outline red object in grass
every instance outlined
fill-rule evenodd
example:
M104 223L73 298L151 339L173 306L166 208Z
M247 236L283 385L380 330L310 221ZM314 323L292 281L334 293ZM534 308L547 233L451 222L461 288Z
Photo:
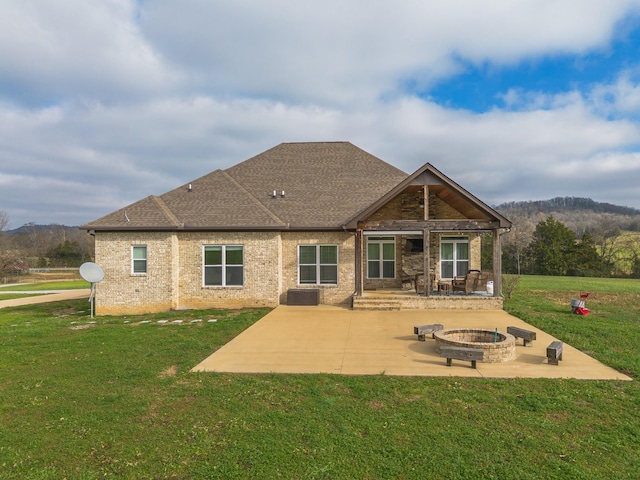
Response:
M589 295L593 294L593 292L580 292L580 298L581 300L585 300Z
M584 307L577 307L575 312L576 314L585 316L588 315L590 310Z

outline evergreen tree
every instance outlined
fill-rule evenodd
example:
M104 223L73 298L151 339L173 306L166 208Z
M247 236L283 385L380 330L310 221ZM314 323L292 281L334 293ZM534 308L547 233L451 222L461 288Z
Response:
M588 234L584 234L580 242L575 243L573 258L573 263L569 266L568 275L579 276L584 276L599 277L606 274L606 265L598 251L594 239Z
M83 263L84 253L78 242L74 241L65 240L49 252L49 256L51 260L51 266L58 267L75 267L79 266Z
M576 239L575 234L562 223L556 220L553 216L549 216L546 220L543 220L538 223L534 232L532 241L527 248L527 256L529 260L529 269L531 273L543 275L566 275L569 269L573 267Z

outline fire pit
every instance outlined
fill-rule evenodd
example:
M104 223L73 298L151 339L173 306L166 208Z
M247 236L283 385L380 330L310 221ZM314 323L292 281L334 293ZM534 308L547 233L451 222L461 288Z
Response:
M504 363L514 359L516 355L515 345L516 341L514 336L510 334L481 329L467 329L461 328L455 329L442 330L435 332L436 348L436 352L440 354L440 346L446 345L451 346L480 349L484 351L483 363Z

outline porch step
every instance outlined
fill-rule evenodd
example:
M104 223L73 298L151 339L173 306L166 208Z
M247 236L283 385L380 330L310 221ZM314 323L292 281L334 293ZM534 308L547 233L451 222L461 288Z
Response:
M399 311L402 307L402 302L392 298L378 297L373 298L367 297L353 297L353 310L358 310L390 311Z
M352 296L352 310L384 311L415 310L448 310L452 309L461 310L501 310L503 307L503 299L500 297L495 297L468 295L453 295L445 296L433 295L428 297L415 295L384 295L386 294L369 295L365 294L364 296Z

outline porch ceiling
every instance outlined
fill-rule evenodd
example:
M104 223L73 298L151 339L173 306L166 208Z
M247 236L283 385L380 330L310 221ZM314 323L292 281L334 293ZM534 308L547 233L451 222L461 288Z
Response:
M429 185L429 191L432 192L440 199L469 219L480 219L487 220L491 218L479 209L465 198L445 185Z

